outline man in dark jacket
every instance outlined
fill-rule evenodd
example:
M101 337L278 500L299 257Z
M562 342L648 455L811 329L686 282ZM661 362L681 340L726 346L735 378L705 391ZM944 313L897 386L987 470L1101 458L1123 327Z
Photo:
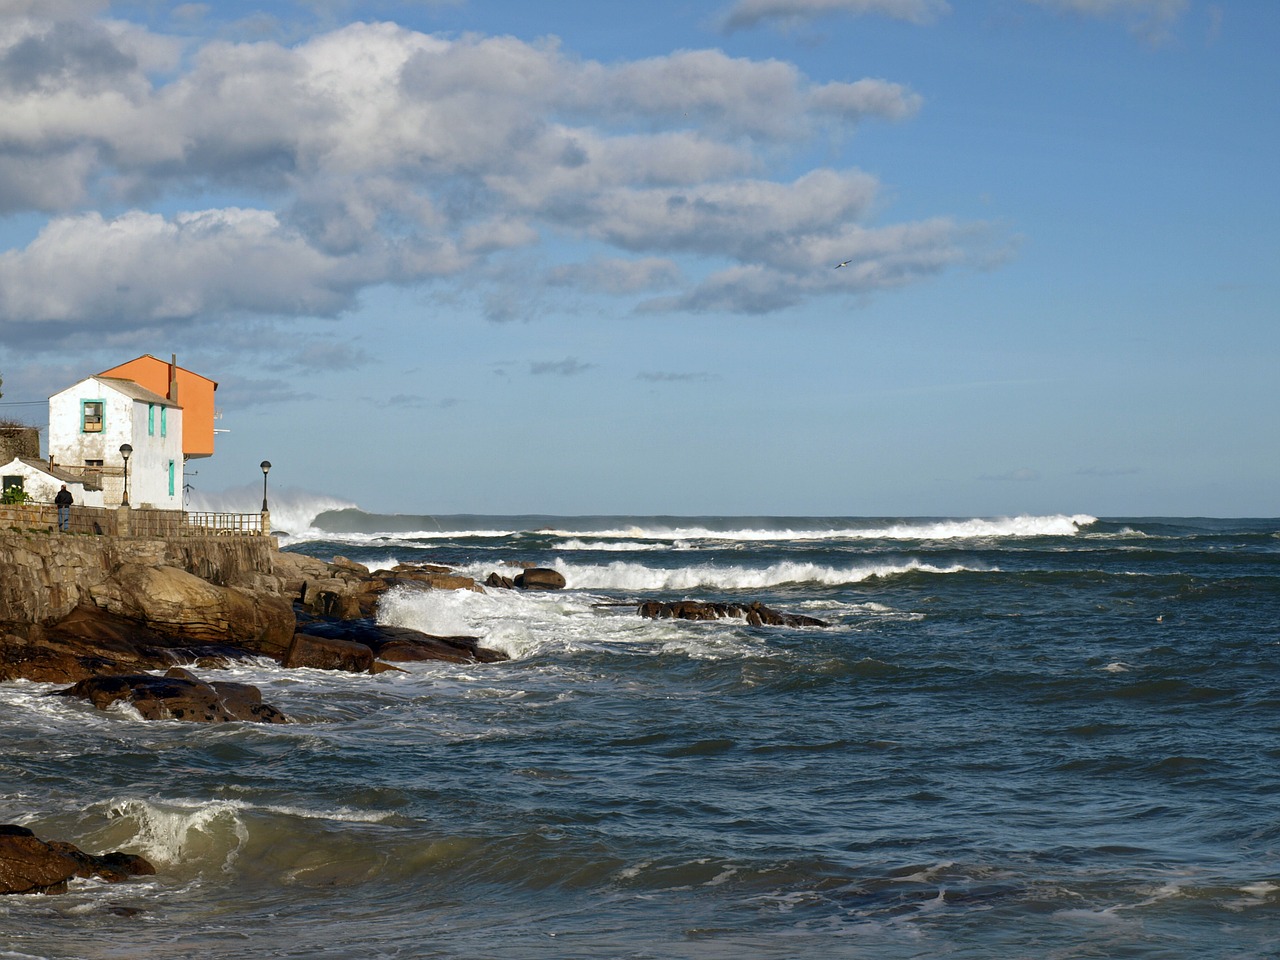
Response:
M63 484L61 490L56 496L54 501L57 506L58 518L58 526L61 531L67 531L69 527L70 508L73 503L73 497L67 488L66 484Z

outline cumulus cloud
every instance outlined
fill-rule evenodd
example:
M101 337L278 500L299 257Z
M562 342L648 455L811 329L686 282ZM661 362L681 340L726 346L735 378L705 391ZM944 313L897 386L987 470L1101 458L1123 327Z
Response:
M792 64L699 50L609 64L576 58L551 40L531 43L510 37L428 35L388 23L352 24L296 44L182 40L94 16L100 5L67 1L56 6L29 3L0 30L0 213L40 212L51 217L33 241L0 254L0 342L23 343L87 327L123 335L203 318L339 316L371 285L451 281L489 285L479 296L487 316L499 321L529 317L537 293L492 284L513 252L537 249L543 283L620 296L662 292L642 309L771 311L817 297L901 285L976 259L975 226L939 220L877 225L882 189L876 178L857 170L821 167L783 178L776 174L816 143L843 136L870 120L905 121L920 108L920 97L906 86L878 77L815 84ZM551 241L566 238L586 254L581 263L546 263ZM907 16L914 4L884 0L830 6ZM852 256L855 262L834 276L828 266ZM917 0L915 17L943 5Z

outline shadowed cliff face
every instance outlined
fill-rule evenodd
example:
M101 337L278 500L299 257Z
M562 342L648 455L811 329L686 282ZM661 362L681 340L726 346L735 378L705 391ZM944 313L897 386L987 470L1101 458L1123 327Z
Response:
M180 664L222 665L244 657L268 657L285 665L364 672L393 669L386 661L430 659L485 663L507 658L479 645L480 638L438 638L378 625L374 617L378 598L394 585L407 584L422 589L479 589L471 578L453 576L441 568L371 572L362 566L336 557L333 563L277 551L270 537L126 538L0 532L0 681L20 679L59 683L167 669Z

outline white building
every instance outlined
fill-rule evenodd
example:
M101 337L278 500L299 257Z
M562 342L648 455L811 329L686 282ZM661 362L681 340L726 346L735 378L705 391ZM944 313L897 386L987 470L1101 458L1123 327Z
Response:
M20 488L29 500L38 503L52 503L64 483L77 505L99 507L104 506L103 491L99 481L87 478L80 472L66 472L56 467L50 467L45 461L19 457L0 467L0 481L5 491L14 486Z
M129 380L93 375L50 397L49 408L48 450L52 468L83 475L90 487L98 479L104 506L111 507L124 503L127 483L127 502L133 507L182 510L183 493L182 409L177 403ZM121 448L132 447L126 464Z

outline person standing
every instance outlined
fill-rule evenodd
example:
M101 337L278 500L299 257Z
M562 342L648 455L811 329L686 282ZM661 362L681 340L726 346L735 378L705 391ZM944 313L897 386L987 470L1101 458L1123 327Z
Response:
M73 496L67 488L66 484L63 484L60 491L56 496L54 501L57 506L58 520L58 526L61 531L69 531L70 508L73 503Z

